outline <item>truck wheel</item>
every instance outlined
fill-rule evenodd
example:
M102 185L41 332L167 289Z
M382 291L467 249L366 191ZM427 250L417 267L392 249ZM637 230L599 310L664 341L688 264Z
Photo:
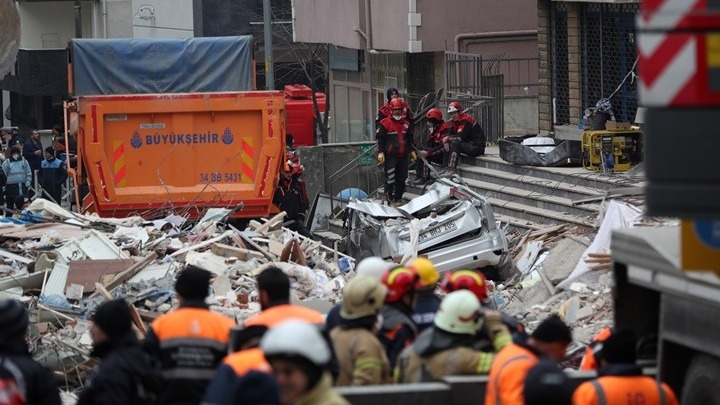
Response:
M686 374L685 379L681 403L685 405L720 405L720 390L717 389L720 384L720 360L711 356L703 355L696 355L690 365Z

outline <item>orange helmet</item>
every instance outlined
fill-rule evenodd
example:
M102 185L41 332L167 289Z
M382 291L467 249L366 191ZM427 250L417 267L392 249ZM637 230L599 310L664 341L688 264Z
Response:
M411 268L399 266L389 270L384 273L381 279L382 283L386 286L388 290L385 300L386 303L399 302L404 295L414 291L416 284L419 280L419 276L415 270Z
M486 280L483 274L478 271L470 270L460 270L446 273L444 280L442 284L442 289L448 293L459 290L465 289L471 291L482 303L487 297L488 293Z
M461 112L463 108L460 102L454 101L456 102L451 102L448 107L448 113L452 114L453 113L457 112Z
M437 108L431 108L426 114L426 118L429 120L434 120L440 122L444 121L443 120L443 115L441 110Z
M404 107L404 102L399 98L395 98L391 100L390 99L389 105L391 110L403 109Z

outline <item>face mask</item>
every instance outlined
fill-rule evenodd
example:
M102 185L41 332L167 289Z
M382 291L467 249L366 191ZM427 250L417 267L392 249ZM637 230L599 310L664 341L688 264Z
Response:
M400 121L402 119L402 115L401 113L399 114L392 114L393 119L397 120L395 121Z
M13 154L12 157L14 159L18 159L19 157L19 155L17 154Z

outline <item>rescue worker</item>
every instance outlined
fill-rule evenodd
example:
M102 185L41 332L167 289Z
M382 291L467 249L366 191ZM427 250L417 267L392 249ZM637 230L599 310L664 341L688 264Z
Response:
M11 153L10 158L2 161L2 169L6 177L5 194L5 200L8 208L12 208L16 197L27 195L31 184L32 177L29 163L22 157L22 149L17 145L11 147ZM11 216L11 212L6 212L6 217Z
M596 334L586 349L580 363L579 370L583 370L587 371L592 370L597 370L600 366L601 352L603 347L603 343L612 335L612 328L606 327Z
M64 162L56 158L54 147L47 147L44 152L45 159L41 162L40 169L38 173L38 180L39 184L42 188L56 204L61 204L62 194L62 187L67 178L67 170ZM42 198L48 198L48 196L43 194Z
M232 353L224 359L207 389L202 405L219 405L280 404L279 388L272 374L272 368L265 358L263 352L259 347L260 340L266 329L260 326L254 326L247 328L235 327L231 333L231 347Z
M261 308L261 312L247 319L244 324L246 328L252 326L260 326L270 329L281 322L293 318L320 325L324 324L324 319L322 314L312 309L301 306L290 304L290 279L281 269L275 266L270 266L263 270L257 277L257 283Z
M340 324L329 333L339 362L339 374L335 384L339 386L347 386L389 384L392 380L389 364L384 348L376 336L379 315L388 289L376 279L369 276L357 276L350 280L343 290L343 298Z
M287 161L283 168L278 185L274 192L273 201L281 210L287 212L287 220L294 221L287 228L297 232L301 235L309 238L313 237L305 225L305 217L309 204L305 184L302 178L304 171L304 167L298 163L294 163Z
M363 259L358 263L355 270L356 276L369 276L379 281L384 273L391 268L392 264L385 261L379 257L371 256ZM325 330L328 332L332 331L340 322L340 314L342 303L341 303L334 306L328 313L325 320Z
M391 112L390 102L394 99L398 99L402 100L399 95L397 88L389 87L386 92L387 99L387 103L380 107L375 122L376 129L381 121L386 118L391 117L392 113ZM411 124L413 121L413 115L411 110L408 104L403 101L403 109L402 113L404 118L406 118Z
M381 342L385 348L387 356L390 362L391 369L395 368L397 358L402 350L412 343L417 334L417 327L412 318L412 312L415 305L415 293L419 277L415 270L407 267L396 267L383 274L381 281L386 286L388 290L381 313L382 317L382 325L378 334Z
M445 277L441 285L441 289L447 293L459 290L468 290L476 296L484 308L493 308L495 307L488 303L488 287L486 279L482 272L475 270L458 270L451 272L446 272ZM500 312L503 324L509 328L514 340L519 341L524 341L528 338L524 325L513 317L502 312ZM486 331L481 329L478 335L478 347L482 347L484 342L490 343ZM492 350L491 346L488 350Z
M100 358L101 362L90 377L79 396L78 405L146 404L154 402L160 390L160 371L153 367L150 358L142 349L132 329L132 320L131 309L125 300L117 299L99 305L91 319L92 323L90 331L93 343L92 357Z
M177 277L175 287L180 305L177 309L156 319L146 337L144 344L146 351L160 362L163 380L163 389L158 400L158 404L199 404L203 397L207 386L214 375L216 369L227 352L230 329L235 325L234 321L222 315L210 311L205 299L208 294L211 272L193 266L187 266Z
M444 137L442 141L446 152L448 156L446 160L449 174L454 174L456 170L460 154L476 157L484 154L486 143L486 137L483 130L473 117L463 111L462 105L458 102L451 102L448 107L448 113L451 118L450 122L453 128L451 135Z
M272 367L280 389L280 396L282 405L349 405L348 401L332 390L332 376L328 370L332 355L330 346L321 333L317 326L302 321L290 320L278 325L267 332L263 337L260 345L268 361Z
M636 365L636 338L631 330L618 330L606 339L601 350L600 367L598 371L598 378L581 384L574 392L572 400L573 405L624 405L629 403L634 404L657 405L677 405L678 401L672 389L665 384L657 381L652 377L643 375L642 368Z
M500 314L495 311L488 311L483 315L480 303L470 291L460 290L449 294L445 297L435 318L433 327L421 333L413 344L402 352L396 368L396 382L415 383L437 381L448 375L466 375L487 374L490 370L495 355L473 349L476 334L483 321L491 332L495 349L499 350L512 341L509 331L500 321Z
M430 163L447 166L446 157L444 150L443 138L452 134L452 126L443 121L442 111L438 108L432 108L426 114L426 122L429 133L429 138L424 149L420 151L418 155L426 160ZM431 180L430 172L430 168L426 166L424 161L421 160L416 163L416 179L411 184L415 186L423 186Z
M408 267L412 268L418 273L419 279L419 284L416 297L416 303L412 315L413 320L417 326L418 332L422 331L433 325L435 315L439 308L441 300L435 293L435 291L440 275L432 262L426 258L420 257L413 261Z
M56 380L52 372L34 360L30 354L25 337L28 328L29 318L27 310L22 303L14 299L0 300L0 359L0 386L2 386L2 393L8 404L57 405L62 404L56 384Z
M523 392L524 405L571 405L571 400L574 386L565 373L559 368L557 364L547 360L542 360L528 371L525 381Z
M526 343L510 343L498 352L492 366L489 377L484 405L493 405L523 404L523 392L525 380L528 370L539 362L543 356L555 362L559 362L565 358L567 348L572 340L571 330L557 315L551 315L539 324Z
M409 161L415 161L417 157L415 149L411 123L403 115L403 102L398 98L390 100L391 116L383 119L378 126L376 132L376 137L378 148L378 161L384 165L385 185L385 195L388 203L399 205L405 190L405 182L407 178Z

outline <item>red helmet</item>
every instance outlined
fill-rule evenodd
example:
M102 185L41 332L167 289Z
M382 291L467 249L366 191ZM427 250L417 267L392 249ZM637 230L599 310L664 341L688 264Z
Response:
M443 120L443 115L441 110L437 108L431 108L426 114L426 118L429 120L434 120L438 122L442 122Z
M465 289L471 291L482 303L487 297L488 293L486 280L483 274L478 271L468 270L460 270L446 273L444 280L441 286L442 289L448 293L459 290Z
M403 100L399 98L395 98L395 99L390 100L389 105L391 110L402 109L404 108L404 104Z
M414 269L400 266L389 270L384 273L381 279L382 283L386 286L388 290L385 300L386 303L399 302L404 295L414 291L416 283L419 281L419 277L417 273Z
M457 112L461 112L463 108L460 102L454 101L456 102L451 102L448 107L448 113L452 114L453 113Z

